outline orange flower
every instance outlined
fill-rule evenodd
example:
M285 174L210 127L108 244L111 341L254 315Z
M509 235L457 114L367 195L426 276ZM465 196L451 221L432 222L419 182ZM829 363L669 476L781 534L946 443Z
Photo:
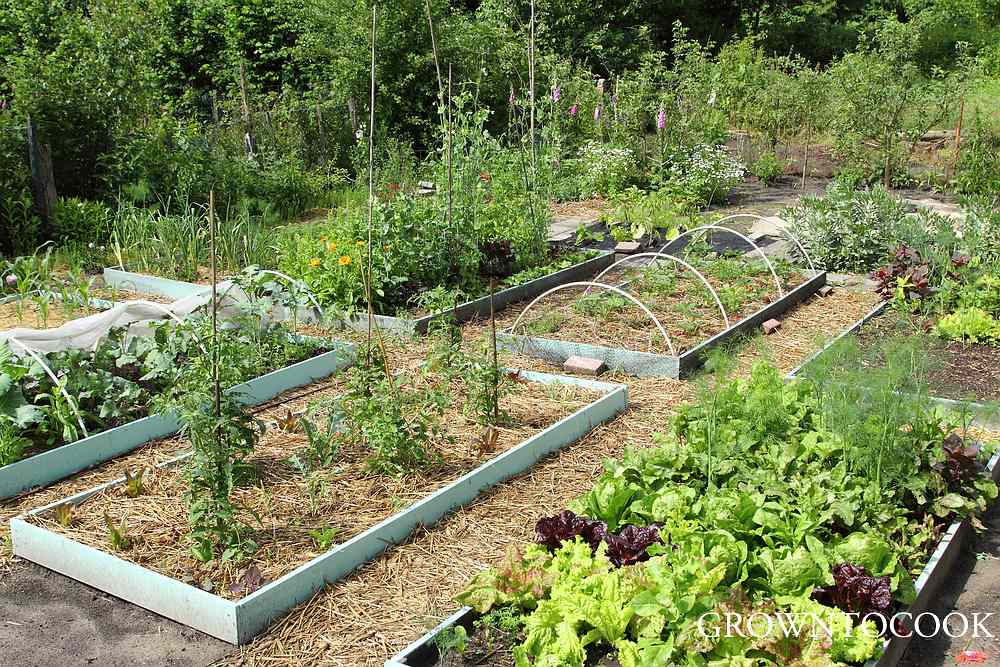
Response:
M342 256L341 256L339 260L339 264L342 266L346 266L351 264L352 260L351 260L350 256L344 255Z
M328 250L328 251L332 252L336 250L338 245L334 242L329 242L327 246Z
M321 264L321 260L315 257L311 259L309 263L311 267L316 268L320 266Z

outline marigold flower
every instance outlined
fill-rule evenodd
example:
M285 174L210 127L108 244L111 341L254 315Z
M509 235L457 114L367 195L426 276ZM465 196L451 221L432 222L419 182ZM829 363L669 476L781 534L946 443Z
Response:
M346 266L350 265L352 261L350 256L344 255L342 256L341 256L339 260L339 264L342 266Z
M321 260L315 257L311 259L309 263L311 267L316 268L320 266L321 264Z
M334 242L329 242L327 245L328 251L332 252L336 250L338 245Z

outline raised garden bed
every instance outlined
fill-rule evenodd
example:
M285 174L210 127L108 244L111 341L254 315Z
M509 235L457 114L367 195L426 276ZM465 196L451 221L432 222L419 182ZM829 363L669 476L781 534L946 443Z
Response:
M905 612L915 618L928 609L947 583L972 526L972 520L948 519L951 494L984 503L996 493L980 495L981 486L1000 479L1000 452L975 467L967 462L958 478L938 465L931 449L921 448L918 476L921 480L952 479L921 511L906 515L906 522L934 524L913 546L890 544L886 537L900 528L880 528L853 516L828 515L819 522L801 521L828 500L807 511L798 501L781 512L782 493L763 493L766 499L750 500L759 481L770 479L768 469L787 471L790 490L798 488L794 476L810 477L809 469L838 468L836 449L816 457L816 452L792 455L792 439L775 447L789 447L774 465L766 444L773 427L752 426L752 415L767 413L758 402L764 394L748 394L743 408L737 406L729 389L716 389L721 393L694 410L684 412L678 426L688 440L661 439L662 453L643 449L610 463L592 491L569 505L578 515L548 517L536 525L536 546L509 552L502 566L476 575L463 595L477 609L498 612L485 626L475 608L463 607L427 634L385 662L385 667L512 667L512 648L520 644L528 657L551 658L565 648L566 664L613 667L620 665L605 638L642 636L654 642L667 638L659 658L665 664L685 646L707 657L753 655L756 642L700 642L692 637L688 621L707 611L774 614L767 600L780 592L786 597L776 609L841 609L865 613L877 610L886 617ZM833 642L808 639L785 646L764 643L765 651L795 657L827 655L835 663L858 664L871 655L866 667L895 667L912 637L912 623L903 622L909 636L868 634L866 641L840 633ZM687 485L704 483L703 453L714 448L702 440L705 426L724 429L722 439L728 442L734 428L762 446L744 471L730 458L750 445L727 445L717 462L719 508L686 509L683 491ZM883 586L890 599L870 600L847 580L825 589L820 574L824 566L836 570L842 563L880 569L860 586ZM788 433L815 423L791 386L779 399L791 399L787 414L805 419ZM637 533L626 535L628 526L663 529L662 542ZM758 375L740 390L780 385L776 373L767 379ZM807 549L787 530L806 530L813 538ZM881 492L913 510L904 493ZM748 597L731 594L729 581L743 587ZM904 583L907 571L917 576L912 589ZM863 513L886 511L867 507L851 501ZM848 601L842 593L856 590L861 595ZM750 549L728 551L730 542ZM698 486L690 503L707 490ZM631 615L619 616L621 608L633 610ZM719 415L715 400L725 403Z
M186 455L160 466L143 481L148 492L123 502L126 480L117 480L15 518L11 522L13 553L229 642L241 645L266 629L274 619L407 536L418 526L431 524L474 499L486 489L531 467L536 461L564 447L622 411L628 402L626 386L522 371L517 391L505 405L514 425L498 427L499 437L490 449L478 447L459 413L445 415L449 438L443 439L439 465L398 479L366 474L360 455L345 442L336 466L321 470L321 484L332 491L316 511L302 515L310 503L302 484L291 483L296 474L289 457L303 450L305 438L279 431L262 441L253 460L259 482L237 490L237 502L253 506L261 515L260 550L252 562L260 576L255 587L247 584L249 568L242 574L230 565L214 564L214 569L192 573L179 536L186 526L186 507L177 499ZM113 553L102 518L105 512L132 526L134 544L129 551ZM51 520L57 507L71 505L78 520L67 527ZM203 577L210 577L214 584L206 586Z
M604 251L594 251L594 256L570 266L531 280L516 286L500 289L494 294L493 305L495 310L499 311L515 303L531 299L556 286L571 282L588 279L612 264L614 255ZM374 320L382 330L399 334L426 333L431 322L443 317L455 317L459 323L474 319L488 317L490 312L490 296L484 296L458 305L457 309L431 314L415 311L409 316L374 315ZM203 292L206 286L127 272L116 269L105 269L105 279L107 284L131 290L181 298ZM368 331L368 317L362 313L343 322L347 327L357 331ZM308 316L304 316L302 321L308 321Z
M881 302L865 316L813 354L787 375L795 378L812 362L849 337L856 338L862 353L871 353L887 340L902 336L917 341L930 360L930 369L927 381L931 400L945 407L954 408L964 407L989 422L995 421L996 416L988 404L1000 401L1000 346L946 341L925 332L925 322L889 311L889 302Z
M602 360L608 368L640 377L659 376L686 378L703 363L705 353L730 339L749 332L809 298L826 283L826 272L799 271L778 265L784 294L780 297L771 272L761 263L728 258L696 264L719 297L719 302L695 273L664 262L636 271L616 268L598 279L600 283L620 288L618 292L583 283L550 293L516 318L504 317L507 328L497 336L505 348L559 365L573 355Z
M3 464L0 468L0 498L10 497L60 479L134 449L151 440L176 432L180 426L173 416L153 412L156 399L173 391L181 366L203 351L201 344L208 318L200 317L181 332L172 322L159 325L152 335L126 339L123 329L112 330L94 350L70 350L46 354L45 360L60 382L59 386L30 356L14 359L6 342L0 342L0 376L4 381ZM257 356L239 352L240 359L230 359L223 375L231 393L246 405L258 405L289 389L305 385L339 371L353 362L353 347L330 339L295 336L280 328L252 335L245 329L227 333L227 346L257 345ZM16 343L10 343L12 349L21 352Z
M172 300L176 300L206 291L210 286L169 279L150 275L131 272L115 268L106 268L103 273L106 286L110 288L127 291L132 293L150 295Z
M614 255L605 251L595 251L595 256L573 265L519 285L498 290L494 295L493 302L495 311L500 311L516 303L532 299L557 286L590 278L612 264ZM443 317L453 317L460 323L476 319L488 318L490 311L490 296L485 296L460 304L456 309L434 314L422 314L415 311L411 317L375 315L376 322L384 330L402 334L425 333L432 322ZM349 327L359 331L367 331L367 316L363 314L347 322Z

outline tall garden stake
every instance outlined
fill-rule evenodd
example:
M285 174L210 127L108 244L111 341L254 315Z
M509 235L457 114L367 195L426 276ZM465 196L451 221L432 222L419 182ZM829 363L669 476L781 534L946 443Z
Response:
M373 164L374 156L375 88L376 29L377 13L377 4L373 2L372 9L370 83L369 163L368 232L367 261L367 278L365 285L368 311L367 352L370 356L374 315L372 300L373 263L372 258L373 226L374 186L374 168Z
M209 201L210 252L211 256L210 265L212 287L211 291L212 309L212 355L211 360L213 392L213 406L214 422L213 435L216 445L217 452L222 448L219 430L221 419L221 390L219 372L219 355L217 309L218 309L217 294L216 220L214 212L214 188L210 190ZM221 477L224 473L222 457L217 456L217 474Z

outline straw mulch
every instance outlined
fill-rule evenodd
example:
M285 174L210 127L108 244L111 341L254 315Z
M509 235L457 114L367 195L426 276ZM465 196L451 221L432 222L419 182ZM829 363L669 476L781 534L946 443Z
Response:
M13 302L0 304L0 332L15 328L50 329L60 326L70 320L92 314L98 311L88 308L75 307L71 309L64 307L61 302L54 300L49 304L47 318L43 318L39 307L36 302L29 298L23 302L19 315L17 303Z
M571 341L657 354L670 354L670 348L654 321L637 306L608 291L597 288L575 287L556 292L539 301L518 324L515 334L526 334L554 340ZM636 298L652 312L669 336L675 353L679 355L726 329L725 321L714 299L699 279L688 271L665 264L654 272L665 277L673 276L673 287L669 291L650 287L643 291L641 279L645 269L614 270L601 278L600 282L618 287L625 280L631 281L622 289ZM729 324L733 325L762 308L776 296L773 280L768 272L748 277L751 290L742 295L739 308L728 308ZM621 305L606 314L589 314L580 310L585 292L592 299L620 300ZM529 302L514 304L497 318L503 328L511 327ZM801 275L792 275L782 282L787 293L805 280ZM717 292L726 288L726 282L707 272L706 279Z
M29 510L49 504L92 488L103 483L123 477L127 471L134 473L142 469L151 470L188 450L188 444L180 438L167 438L148 443L136 450L45 488L16 497L0 501L0 579L7 575L15 561L11 554L8 541L10 519ZM341 385L339 379L335 376L308 386L292 390L252 410L264 421L273 421L276 417L284 416L289 409L296 411L304 409L308 403L322 396L339 393Z
M99 311L93 308L76 305L65 305L59 300L53 298L49 304L47 316L44 321L37 302L29 297L23 301L19 316L17 302L0 303L0 332L15 328L50 329L60 326L71 320L94 314ZM122 290L115 290L108 288L96 288L90 292L90 297L118 303L136 300L144 300L159 303L171 303L170 299Z
M255 470L255 480L234 489L232 499L260 546L252 561L270 582L326 551L315 543L310 531L337 530L332 544L342 543L516 445L599 397L599 393L574 386L516 382L503 404L510 421L496 427L497 441L486 444L482 438L483 429L462 413L466 390L462 382L451 383L452 404L440 419L445 431L432 444L441 461L397 479L367 471L368 450L342 437L336 463L304 475L287 462L293 454L307 462L308 441L301 429L289 433L273 421L291 406L278 407L261 414L269 428L248 462ZM118 556L179 580L210 582L213 592L226 598L242 597L229 588L239 580L242 570L229 564L201 564L191 558L187 541L181 537L187 533L186 481L182 465L151 471L144 478L142 495L130 499L122 486L108 489L76 509L71 527L62 527L52 515L38 516L36 522L79 542L106 551L110 549L104 516L109 516L117 526L124 526L133 544ZM325 429L325 411L312 419L319 429Z
M498 564L509 546L530 542L537 517L553 514L589 488L602 469L603 459L619 456L628 446L650 447L652 434L667 427L675 408L694 397L694 384L664 379L609 378L602 379L628 381L631 405L626 413L512 481L497 488L434 527L420 531L409 542L390 551L355 574L335 584L289 614L255 642L235 651L223 664L249 666L322 665L380 667L386 659L409 644L457 608L452 599L476 571ZM764 337L752 348L741 351L738 367L745 369L756 358L768 358L787 373L826 338L843 331L871 309L871 297L838 289L827 298L813 298L785 316L784 335ZM554 370L535 359L516 357L507 362L517 366ZM469 326L466 339L477 340L488 333L484 326Z
M378 666L457 608L452 599L474 572L496 564L509 546L530 541L536 518L556 512L591 485L606 458L620 456L627 446L649 447L652 434L667 427L675 408L694 397L693 383L661 379L644 379L604 376L604 380L629 382L630 407L624 414L515 479L488 492L471 505L454 513L436 526L419 531L408 543L390 550L380 558L295 609L255 642L233 652L222 664L266 666L303 665ZM791 370L826 338L838 334L863 316L873 303L869 296L838 290L824 299L816 297L785 315L783 330L738 350L738 365L742 373L755 359L768 358L784 371ZM5 517L117 476L126 465L145 465L154 457L148 448L96 470L1 509ZM390 340L391 354L400 366L415 363L424 353L422 344L401 348ZM508 357L503 361L515 367L553 371L552 367L534 358ZM489 332L486 326L466 326L466 339L471 345Z

